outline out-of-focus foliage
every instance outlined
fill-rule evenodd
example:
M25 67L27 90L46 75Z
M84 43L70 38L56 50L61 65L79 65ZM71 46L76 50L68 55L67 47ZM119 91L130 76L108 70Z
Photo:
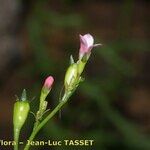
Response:
M129 118L124 115L124 110L115 105L117 103L125 103L130 96L130 93L133 86L131 81L136 77L137 71L129 56L141 51L143 52L147 52L149 46L147 40L131 39L129 36L130 24L133 7L135 3L132 1L126 1L123 3L119 3L123 6L120 7L120 18L118 18L118 31L120 35L118 39L102 43L103 44L102 48L98 48L94 50L90 61L87 67L84 75L86 80L82 84L73 97L62 113L61 119L57 117L49 122L39 135L39 139L45 137L45 139L94 139L94 147L53 147L53 149L98 149L102 150L111 149L147 150L150 149L150 137L141 133L137 124ZM33 52L34 59L32 60L31 75L34 76L35 72L41 77L53 73L56 77L56 85L53 91L54 95L58 94L61 84L58 82L64 79L62 74L67 67L67 61L69 61L69 55L72 53L77 56L78 50L74 45L79 43L70 41L76 39L73 34L85 32L91 32L90 29L94 28L94 24L90 23L87 16L81 11L75 11L74 5L80 5L80 2L70 1L61 2L67 10L61 12L49 8L49 1L37 1L34 6L28 19L27 26L27 30L28 32L30 45ZM49 102L50 108L54 107L52 103L57 104L57 96L52 96ZM87 1L81 1L82 5L88 5ZM99 29L96 29L92 36L95 36ZM127 59L121 55L129 55L128 59ZM96 41L101 42L101 39L96 38ZM63 40L64 44L63 44L58 40ZM74 10L70 12L71 8L74 8Z

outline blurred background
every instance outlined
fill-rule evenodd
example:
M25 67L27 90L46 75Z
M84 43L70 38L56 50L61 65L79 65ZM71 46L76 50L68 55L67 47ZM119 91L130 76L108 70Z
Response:
M95 38L95 43L102 43L103 46L94 49L83 75L86 79L79 87L69 102L63 109L61 119L57 115L41 130L36 139L39 140L84 139L90 139L95 141L92 147L37 147L31 148L43 150L50 149L55 150L64 149L77 150L81 149L92 150L150 150L150 50L149 52L150 45L149 40L150 36L149 32L150 4L149 0L87 0L19 0L1 0L0 3L0 139L9 140L13 140L12 119L13 105L15 101L15 95L20 96L23 88L27 89L28 98L30 101L33 113L37 110L39 94L44 80L49 74L55 76L55 83L50 95L47 99L51 110L58 104L58 98L63 82L65 71L69 64L69 58L71 53L77 61L79 45L79 34L91 33ZM31 113L21 134L21 141L26 140L32 128L34 118ZM12 149L12 147L2 147L1 145L0 149Z

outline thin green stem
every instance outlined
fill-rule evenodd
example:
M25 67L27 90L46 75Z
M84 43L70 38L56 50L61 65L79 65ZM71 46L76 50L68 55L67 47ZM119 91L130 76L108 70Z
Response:
M69 93L65 93L61 101L55 108L42 122L37 125L39 126L36 126L32 132L30 138L29 136L29 141L32 141L35 137L36 135L45 124L59 111L69 99L73 92ZM25 150L29 150L30 146L31 145L27 144L26 145L24 149Z
M18 150L19 137L20 133L20 129L16 128L15 130L14 128L14 140L16 143L14 146L14 150Z

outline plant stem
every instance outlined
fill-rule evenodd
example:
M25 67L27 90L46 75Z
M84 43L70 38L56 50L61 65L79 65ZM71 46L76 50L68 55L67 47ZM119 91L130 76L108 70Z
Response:
M71 92L67 93L69 92L65 93L61 101L49 115L40 123L35 127L37 128L34 128L32 132L30 138L29 136L29 141L32 141L35 137L36 135L45 124L59 111L69 99L73 92ZM29 150L30 146L31 145L27 144L26 145L24 149L25 150Z
M20 129L16 128L15 130L14 128L14 140L16 143L14 146L14 150L18 150L18 145L20 132Z

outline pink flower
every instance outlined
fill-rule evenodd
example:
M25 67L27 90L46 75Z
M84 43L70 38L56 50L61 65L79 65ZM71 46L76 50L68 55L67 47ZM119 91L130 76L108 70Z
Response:
M44 86L43 87L49 90L50 90L53 84L54 80L55 79L51 76L48 76L45 81L44 84Z
M80 47L79 54L79 58L81 58L86 54L90 54L93 47L95 47L100 45L102 44L94 44L94 40L93 36L89 34L84 34L86 35L81 36L83 35L79 35L80 39Z

